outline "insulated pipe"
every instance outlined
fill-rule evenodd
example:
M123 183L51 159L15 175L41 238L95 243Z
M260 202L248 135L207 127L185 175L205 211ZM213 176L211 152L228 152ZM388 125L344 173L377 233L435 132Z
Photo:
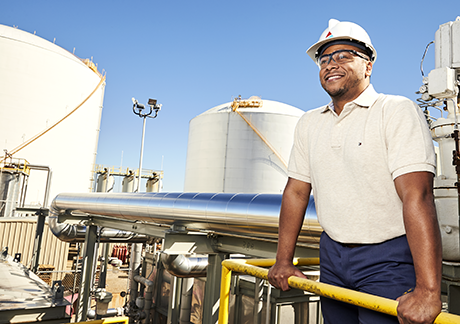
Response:
M279 216L282 194L210 193L161 193L85 193L59 194L54 200L50 209L50 219L53 219L53 226L61 230L61 236L74 233L69 229L64 229L65 225L58 223L57 216L61 214L76 212L106 216L124 220L143 221L151 223L171 225L175 224L184 226L189 230L202 230L224 232L230 234L234 233L254 237L260 237L277 238ZM314 201L311 196L306 213L302 229L299 236L299 242L308 243L319 243L319 239L322 229L317 220Z
M180 254L175 255L171 254L161 253L161 260L163 264L165 269L171 274L177 277L186 278L201 277L205 277L207 273L208 260L207 257L185 257L184 255Z
M75 224L59 223L58 218L58 213L51 205L48 220L48 224L50 229L55 236L62 241L69 242L84 242L85 240L86 226ZM145 242L148 239L147 235L137 234L130 232L106 228L102 228L100 232L100 242L105 243Z

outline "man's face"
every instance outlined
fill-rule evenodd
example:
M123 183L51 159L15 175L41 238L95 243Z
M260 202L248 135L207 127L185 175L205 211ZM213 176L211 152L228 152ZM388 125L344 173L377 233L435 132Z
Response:
M356 56L352 61L340 64L336 63L334 60L330 60L329 64L320 69L320 81L322 86L332 99L344 99L353 100L359 96L369 84L369 80L372 70L372 63ZM358 48L351 45L344 45L333 45L326 49L323 54L330 54L338 50L353 50L358 51Z

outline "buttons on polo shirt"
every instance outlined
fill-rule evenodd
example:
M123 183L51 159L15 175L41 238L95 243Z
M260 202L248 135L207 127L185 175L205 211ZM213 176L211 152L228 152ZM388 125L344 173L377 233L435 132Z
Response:
M331 148L337 149L341 148L342 136L342 123L340 122L338 122L334 125L336 126L332 128L331 139Z

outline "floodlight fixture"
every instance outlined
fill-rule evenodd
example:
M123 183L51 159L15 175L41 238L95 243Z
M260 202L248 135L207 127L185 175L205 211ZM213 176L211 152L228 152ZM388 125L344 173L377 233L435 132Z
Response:
M157 100L149 98L148 102L149 110L144 113L145 105L139 103L133 96L132 100L133 104L133 112L140 117L143 118L143 123L142 134L141 147L139 163L138 179L136 192L139 192L141 179L142 167L144 144L145 131L146 117L153 118L157 118L158 112L161 108L162 104L157 104ZM150 116L154 110L155 112L154 116Z

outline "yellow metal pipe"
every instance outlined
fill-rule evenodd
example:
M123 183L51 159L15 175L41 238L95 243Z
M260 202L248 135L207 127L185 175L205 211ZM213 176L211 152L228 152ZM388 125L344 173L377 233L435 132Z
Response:
M397 310L398 302L394 300L356 291L318 282L317 282L292 276L288 280L289 286L295 288L311 292L316 294L322 296L345 302L362 307L381 312L390 315L397 316ZM436 324L447 324L460 323L460 316L447 313L440 313L433 323Z
M79 322L73 324L111 324L120 323L128 324L129 322L129 317L114 317L110 318L107 318L99 320L89 321Z
M254 265L254 266L263 267L270 267L274 265L276 261L276 259L245 259L243 260L238 260L238 263L239 262L244 261L245 264ZM294 265L298 266L315 265L319 265L319 258L294 258L293 263Z
M318 295L345 302L355 305L395 316L397 315L397 301L356 291L297 277L292 276L288 278L289 287L295 288L314 293ZM247 260L224 260L221 267L246 274L263 279L268 279L268 270L245 263ZM434 322L436 324L447 324L460 323L460 316L447 313L440 313ZM228 320L228 297L224 302L221 298L220 310L225 312ZM219 321L219 324L226 324L226 321ZM230 288L228 287L225 290L229 292ZM228 285L231 283L227 278ZM221 292L224 288L225 287L221 287ZM299 258L296 262L299 263ZM251 262L254 260L249 260Z
M219 314L218 319L218 323L228 323L229 302L230 290L231 277L232 271L228 268L224 266L222 266L221 280L220 303Z

